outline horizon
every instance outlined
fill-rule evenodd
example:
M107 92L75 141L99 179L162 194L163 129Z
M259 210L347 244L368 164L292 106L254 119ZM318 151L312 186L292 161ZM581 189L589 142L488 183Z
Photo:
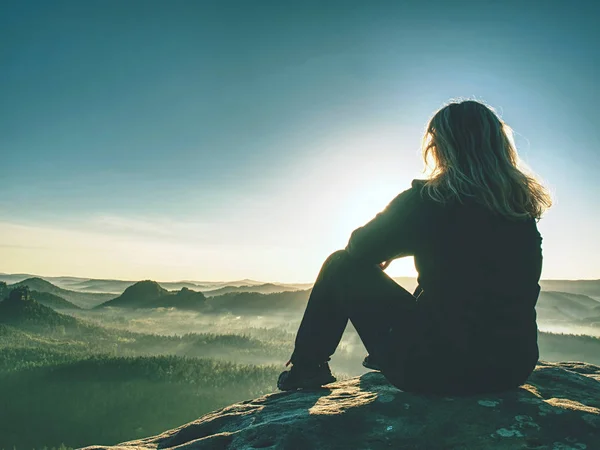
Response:
M313 283L326 256L345 246L352 231L369 221L414 179L424 177L418 144L430 115L451 98L470 98L488 102L515 131L518 153L551 191L555 203L537 225L543 238L543 280L600 280L600 213L595 196L600 187L595 168L600 167L600 120L596 113L600 92L595 86L600 73L600 31L594 22L600 7L596 2L527 4L513 0L499 4L393 2L308 2L292 6L269 2L233 7L211 2L93 2L31 0L27 2L8 1L0 5L0 41L5 42L0 86L2 131L0 141L5 167L0 186L0 273L69 273L80 278L177 280L210 279L295 280L284 283ZM416 277L412 256L394 261L386 272L393 277Z
M142 281L153 281L159 283L196 283L200 284L205 283L219 283L223 284L230 283L235 283L247 281L263 284L279 284L283 285L304 284L314 284L314 281L296 281L266 280L249 278L229 279L212 280L206 279L152 279L148 278L132 279L104 278L67 275L43 275L31 273L10 273L0 272L0 276L11 276L15 277L26 276L27 278L38 278L42 279L51 278L71 278L101 281L112 281L131 282L136 283ZM574 279L556 278L540 278L540 282L547 281L600 281L600 278L578 278ZM407 276L401 275L399 276L392 276L393 279L409 279L414 280L417 276Z

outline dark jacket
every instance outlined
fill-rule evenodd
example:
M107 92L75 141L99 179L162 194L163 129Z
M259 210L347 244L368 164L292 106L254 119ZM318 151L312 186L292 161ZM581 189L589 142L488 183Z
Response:
M455 375L460 378L464 376L463 370L482 376L499 372L523 382L533 369L538 358L537 333L535 306L540 290L539 282L542 265L541 238L534 219L512 220L497 215L471 200L443 205L430 199L422 188L425 180L413 180L411 188L401 193L379 214L367 224L352 233L346 250L356 259L368 264L376 264L391 259L412 255L418 272L417 309L413 333L414 339L411 356L414 363L423 365L434 361L438 368L443 364L454 364L461 368Z

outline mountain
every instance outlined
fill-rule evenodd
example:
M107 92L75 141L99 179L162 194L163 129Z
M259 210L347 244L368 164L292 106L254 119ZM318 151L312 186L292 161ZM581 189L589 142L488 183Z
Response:
M13 284L28 278L30 278L33 276L26 274L6 274L2 273L4 274L0 274L0 281L9 284Z
M157 300L162 296L167 295L168 291L160 286L157 282L150 280L145 280L136 283L128 287L121 295L98 306L99 307L105 307L142 308L149 307L148 305Z
M582 294L575 294L566 292L548 291L542 291L539 296L536 308L539 321L560 321L573 322L597 315L596 308L600 307L600 301Z
M192 283L198 286L203 286L206 290L215 289L228 286L236 286L234 287L245 286L258 285L265 284L265 282L248 279L241 279L243 280L225 281L202 281L186 280L186 282Z
M175 308L185 310L190 310L197 311L203 309L205 305L206 298L202 292L194 291L184 287L180 290L175 292L170 292L149 303L146 307L155 308Z
M557 291L596 297L600 297L600 280L541 280L539 284L544 291Z
M233 286L257 285L264 284L263 282L250 279L244 279L240 280L225 282L221 282L219 283L223 286L228 286L226 285Z
M135 284L135 281L107 280L100 280L92 279L90 280L84 280L70 285L69 288L76 291L85 292L108 293L117 295L123 293L125 289L134 284Z
M313 287L314 283L274 283L284 286L292 288L292 287L298 290L305 290L310 289Z
M216 296L229 293L242 292L253 292L267 294L272 293L292 291L296 291L301 290L295 287L270 283L264 283L266 284L237 286L227 286L213 290L203 291L206 296Z
M116 307L136 309L139 308L176 308L188 310L198 310L203 308L206 300L205 296L200 292L189 289L185 287L178 291L172 292L161 287L159 283L149 280L145 280L136 283L129 287L118 297L99 305L98 308L107 307Z
M84 282L90 280L87 278L76 277L66 276L54 276L48 277L44 276L44 277L37 276L38 278L42 278L61 288L71 290L73 289L72 286L79 283ZM26 278L30 278L34 276L29 276Z
M78 306L66 300L61 297L47 292L31 291L31 297L39 303L54 309L83 309Z
M8 288L13 288L22 286L26 286L32 291L43 292L52 294L62 298L80 307L91 307L115 297L111 294L97 293L87 293L68 290L58 287L51 283L39 277L32 277L8 286Z
M581 320L581 323L588 326L600 329L600 311L596 311L597 315L589 317L585 317L587 318Z
M310 294L310 290L302 291L280 292L279 293L265 294L253 292L238 292L209 297L206 302L208 311L215 312L230 312L234 314L244 314L267 315L279 311L301 311L306 305Z
M86 450L198 449L352 449L469 449L473 450L538 449L600 449L600 367L582 363L548 363L540 361L526 385L510 391L474 396L433 396L400 391L389 383L380 372L369 372L361 376L333 383L321 389L276 393L232 405L205 415L195 421L153 437L123 443L116 446L92 446Z
M51 293L57 295L64 294L65 290L56 286L48 281L38 277L32 277L16 283L9 287L13 288L23 286L27 286L31 290L35 290L41 292L46 292Z
M208 287L207 285L190 282L179 281L177 282L157 282L164 288L170 290L180 290L186 288L192 290L198 290L207 289Z
M85 279L81 280L76 280L68 284L68 289L80 292L95 293L108 293L118 295L124 292L129 287L135 284L136 281L117 280L107 279ZM181 282L158 282L159 285L164 288L170 290L179 290L184 287L195 290L210 288L207 286L198 284L191 282L179 281Z
M11 290L7 298L0 303L0 323L11 325L21 325L32 326L55 327L59 326L72 327L79 325L77 319L56 312L52 309L39 303L32 298L29 289L25 286L21 286Z
M83 282L89 280L88 278L75 277L63 276L41 276L30 274L0 274L0 281L4 281L11 284L14 284L27 279L32 278L41 278L52 283L54 285L64 289L69 289L72 284Z
M202 310L207 306L207 312L222 312L264 314L277 310L288 309L298 309L304 307L308 298L309 291L295 291L264 294L253 292L232 292L206 298L203 293L186 288L176 291L168 291L161 287L159 283L149 280L145 280L134 284L126 289L121 296L108 301L98 306L98 308L109 307L116 307L136 309L141 308L176 308L190 310Z

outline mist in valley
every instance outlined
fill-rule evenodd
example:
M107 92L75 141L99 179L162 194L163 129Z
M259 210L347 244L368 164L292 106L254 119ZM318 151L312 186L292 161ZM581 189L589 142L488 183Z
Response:
M277 377L292 353L295 335L311 291L308 285L285 286L279 290L277 284L243 280L229 285L204 283L204 291L198 288L199 282L157 283L149 280L133 283L116 280L44 279L28 275L0 276L0 326L0 396L7 407L0 410L0 448L33 448L66 446L77 447L94 443L111 444L155 434L193 420L206 413L235 402L274 392ZM600 301L596 295L600 282L551 282L549 288L560 288L566 291L543 290L537 304L540 358L551 361L583 361L600 365ZM368 371L360 365L367 352L350 322L340 345L331 361L332 370L338 379L359 375ZM414 287L414 279L397 280L408 290ZM80 424L75 431L71 425L75 420ZM35 425L37 434L27 433Z
M260 314L233 314L229 312L209 314L198 312L181 311L174 308L165 308L126 310L119 308L108 308L101 310L81 310L70 312L73 316L104 327L130 331L135 333L168 336L235 336L252 341L257 348L255 352L239 352L233 343L229 346L222 346L216 350L209 348L176 348L177 354L184 355L205 356L242 363L259 364L271 364L279 366L283 369L292 352L295 335L302 317L302 311L298 309ZM342 377L359 375L367 371L360 365L367 352L353 326L349 323L341 343L331 362L332 368L337 375ZM144 349L153 354L167 354L174 352L173 345L159 345ZM260 344L262 351L257 351Z
M73 315L102 326L126 330L138 333L172 336L180 336L191 334L235 335L255 339L273 348L280 348L280 352L261 355L244 356L231 353L224 353L210 356L247 363L283 365L292 351L294 338L302 317L302 308L269 312L265 311L260 314L237 314L229 312L207 314L200 312L181 311L174 308L165 308L124 310L120 308L109 308L102 310L84 310L72 311ZM542 350L541 358L552 360L570 360L577 359L568 351L561 352L559 348L551 351L543 346L547 333L565 335L564 340L570 339L569 335L581 335L600 338L600 321L583 324L577 319L570 320L562 316L561 311L553 308L551 314L544 312L543 306L538 308L538 322L540 346ZM349 322L339 348L332 358L331 365L335 372L352 376L364 373L361 363L367 352L353 326ZM600 345L597 356L593 354L589 355L588 362L600 363ZM542 293L541 297L543 305L547 293ZM164 353L160 348L154 348L155 352ZM306 292L306 300L310 293Z

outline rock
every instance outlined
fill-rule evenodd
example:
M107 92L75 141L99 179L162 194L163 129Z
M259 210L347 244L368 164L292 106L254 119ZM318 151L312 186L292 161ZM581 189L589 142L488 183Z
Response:
M443 397L413 394L395 389L379 372L370 372L358 377L334 383L320 390L277 393L235 404L208 414L195 421L157 436L128 442L112 447L92 446L86 450L183 449L463 449L508 449L587 450L600 449L600 367L582 363L554 363L540 362L526 384L517 389L503 393L465 397Z

